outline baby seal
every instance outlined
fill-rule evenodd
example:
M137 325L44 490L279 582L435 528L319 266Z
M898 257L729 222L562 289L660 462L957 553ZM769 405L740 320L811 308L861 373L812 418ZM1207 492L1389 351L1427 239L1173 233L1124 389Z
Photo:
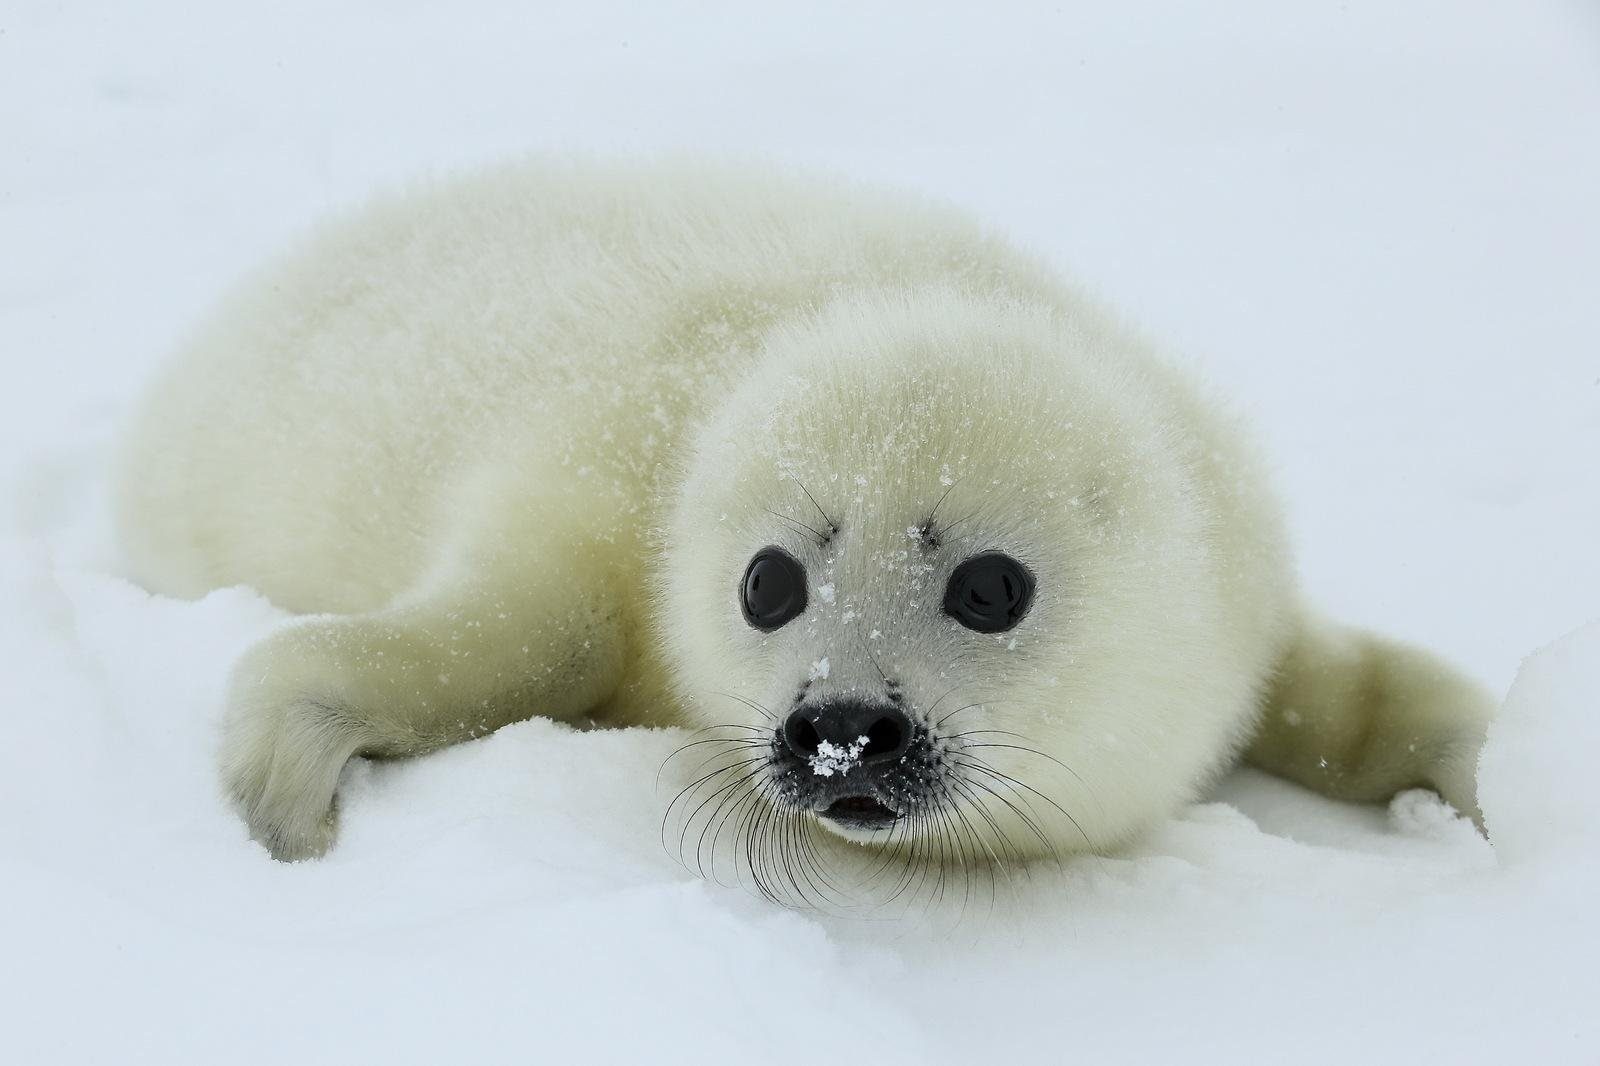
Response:
M1036 260L954 211L898 195L794 176L691 166L530 163L423 188L372 205L242 286L155 384L122 452L115 511L132 574L150 589L182 597L246 583L303 618L249 649L231 675L221 752L223 779L252 836L280 860L319 856L335 841L336 782L350 757L412 757L537 714L572 723L688 725L731 752L676 801L692 817L849 839L897 856L966 864L1115 848L1193 797L1239 757L1333 796L1370 802L1421 784L1476 817L1474 766L1491 704L1469 683L1427 653L1317 621L1299 604L1277 504L1248 442L1230 417L1134 334Z

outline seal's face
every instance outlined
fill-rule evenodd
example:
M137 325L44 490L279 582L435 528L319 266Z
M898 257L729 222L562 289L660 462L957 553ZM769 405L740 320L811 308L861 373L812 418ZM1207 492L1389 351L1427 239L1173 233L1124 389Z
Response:
M839 690L831 687L832 657L814 661L773 733L770 760L773 795L793 809L815 813L825 826L852 838L865 839L891 831L900 821L924 815L948 800L959 776L950 773L960 753L943 738L941 725L907 696L905 682L885 671L871 644L884 638L882 629L868 631L863 655L878 675ZM986 551L965 559L951 572L937 606L946 616L973 632L994 634L1010 631L1024 619L1033 600L1034 577L1025 564L1001 551ZM804 564L780 546L767 546L754 555L739 589L743 615L752 626L770 632L800 620L811 602ZM926 523L906 530L926 555L936 550L934 515ZM841 532L817 507L828 530L817 534L829 542ZM928 600L925 581L914 581L912 592L920 600ZM837 589L823 584L821 596L837 602ZM902 657L891 652L887 658L898 663Z
M761 370L721 404L695 448L664 544L659 623L685 704L705 728L693 743L714 754L675 803L687 846L740 838L752 864L793 883L818 830L883 850L887 861L975 864L1109 846L1139 827L1231 750L1223 715L1208 710L1217 695L1194 666L1221 651L1214 578L1204 570L1204 510L1189 505L1182 465L1165 453L1159 429L1092 359L1075 362L1060 350L1075 341L1054 322L965 321L952 307L844 309L796 335L778 337Z

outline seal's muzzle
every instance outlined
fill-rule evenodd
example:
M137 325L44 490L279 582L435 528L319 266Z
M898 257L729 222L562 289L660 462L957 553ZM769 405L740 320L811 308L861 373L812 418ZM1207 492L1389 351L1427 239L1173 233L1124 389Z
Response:
M909 717L892 701L880 702L857 699L840 699L796 708L785 721L774 744L774 759L784 765L784 776L792 783L796 803L843 828L860 831L886 830L898 820L906 804L896 802L896 794L904 791L902 765L917 734Z

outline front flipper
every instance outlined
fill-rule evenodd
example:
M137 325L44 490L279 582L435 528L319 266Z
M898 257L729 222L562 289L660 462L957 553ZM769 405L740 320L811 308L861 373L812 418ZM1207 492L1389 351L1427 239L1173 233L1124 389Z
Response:
M1408 788L1429 787L1481 826L1476 789L1476 765L1494 705L1486 692L1438 657L1426 651L1368 633L1302 617L1299 630L1278 667L1255 738L1245 754L1246 762L1339 799L1379 803Z
M613 693L623 672L625 627L613 590L614 560L591 543L554 537L549 522L456 555L428 584L390 608L359 616L314 619L279 631L249 650L233 671L224 726L221 763L225 785L255 839L281 860L321 856L332 843L336 831L334 795L340 770L352 755L392 758L421 754L538 714L567 721L579 718Z

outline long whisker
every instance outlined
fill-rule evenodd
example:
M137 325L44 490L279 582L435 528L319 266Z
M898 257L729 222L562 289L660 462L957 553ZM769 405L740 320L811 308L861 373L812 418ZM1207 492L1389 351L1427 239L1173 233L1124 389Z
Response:
M763 790L763 782L758 781L751 784L731 806L720 808L721 814L713 814L716 826L710 845L710 863L713 880L719 884L723 883L715 870L720 848L721 837L731 819L734 824L733 846L737 848L740 837L741 809L751 806L759 806ZM736 867L735 881L738 880Z
M1092 843L1072 815L1056 800L1023 781L997 771L978 756L968 756L983 764L986 771L1026 791L1050 804L1074 825L1084 837L1086 843ZM1017 747L1012 745L975 745L971 747ZM1053 760L1077 778L1076 774L1058 760ZM1039 755L1043 755L1030 749L1020 749Z
M939 817L947 828L952 842L952 854L963 871L963 903L957 919L957 926L964 917L971 898L974 876L974 869L980 865L979 861L981 857L977 852L975 846L971 846L970 829L950 802L941 802L938 808Z
M729 812L736 810L759 792L761 787L760 780L746 782L742 788L731 792L721 800L706 819L697 842L695 852L697 870L709 868L707 876L716 883L722 884L717 872L718 843ZM707 847L707 834L711 836L709 851Z
M888 837L880 850L881 854L878 862L866 872L865 878L861 883L863 888L869 888L893 862L905 844L904 834L898 842L894 837L910 824L911 819L903 818L896 821L890 829Z
M689 773L690 775L697 774L705 767L725 756L732 757L729 752L713 752L700 761ZM732 746L737 748L765 750L769 745L765 743L741 743ZM741 759L740 762L749 763L750 759Z
M816 825L814 819L805 819L802 823L802 840L805 850L811 857L817 869L827 873L826 883L842 896L841 905L848 905L853 902L847 890L837 884L835 878L837 874L832 866L818 850L813 837Z
M961 478L956 478L947 486L939 498L930 512L927 520L927 524L930 529L934 527L938 512L948 497L955 487L960 482Z
M770 747L771 741L764 737L759 739L737 738L715 738L689 743L681 746L668 756L658 771L657 780L658 785L661 772L674 759L697 747L712 745L720 745L724 747L743 748Z
M1032 804L1020 792L1025 791L1049 804L1072 824L1089 848L1093 850L1093 843L1076 818L1055 800L1024 782L1001 772L983 763L970 761L964 764L994 778L1010 787L1037 817L1038 812L1032 808ZM1052 855L1056 854L1052 846Z
M698 804L692 812L686 817L683 830L680 836L679 852L681 857L686 843L688 834L698 814L707 805L756 777L764 772L764 766L758 766L743 775L721 785ZM697 870L703 877L705 872L701 864L697 843ZM708 824L715 815L715 810L707 820ZM705 832L703 828L700 840L703 842ZM750 765L748 761L741 765ZM751 760L763 762L765 760Z
M1027 867L1023 862L1023 855L1009 835L995 819L987 806L975 793L970 782L957 778L952 780L952 786L985 822L995 838L995 843L1015 858L1025 873ZM1009 870L997 854L994 859L1005 870Z
M892 684L888 675L871 649L865 636L861 635L859 629L855 632L864 652L872 663L879 674L882 681L886 686Z
M795 477L795 481L823 519L830 531L837 531L838 525L825 511L815 497L799 478Z
M995 902L995 887L994 872L997 867L1010 883L1011 875L1008 867L995 852L988 841L983 840L981 835L962 810L960 804L964 802L977 807L972 801L952 794L950 810L964 827L975 848L981 846L991 860L987 863L983 864L988 874L990 891L990 907L991 913ZM993 821L984 811L983 815L993 826Z
M956 685L948 689L937 698L923 712L923 716L931 721L932 714L943 700L958 690L960 686Z
M979 513L978 509L968 513L961 518L953 521L941 527L939 531L942 538L948 537L949 533L958 526L968 521Z
M664 846L667 825L677 804L692 798L699 788L721 776L764 761L761 756L744 759L737 759L722 767L703 775L682 788L674 797L663 814L661 827Z
M978 729L955 734L946 739L951 742L964 741L964 738L988 734L1008 736L1028 743L1013 745L995 742L986 742L974 744L962 743L959 748L963 751L987 747L1012 749L1036 756L1055 764L1074 778L1083 789L1085 795L1090 799L1104 812L1104 808L1096 794L1090 788L1087 781L1071 767L1058 758L1031 746L1031 738L1012 731L995 729Z
M970 750L982 748L998 748L1022 751L1035 756L1049 760L1059 766L1070 774L1082 784L1083 780L1071 767L1053 756L1028 746L993 742L984 742L976 744L962 744L963 750ZM981 730L961 735L965 736L976 735L980 733L1004 733L1011 736L1026 739L1019 734L996 730Z
M720 876L717 865L720 852L720 841L730 816L741 809L761 788L761 780L755 780L748 783L741 789L732 794L708 816L696 844L696 855L697 865L704 861L708 868L710 880L720 885L725 885ZM703 861L701 857L703 849L708 858ZM710 833L709 846L706 838Z
M1059 856L1054 845L1038 824L1033 816L1024 811L1009 799L985 783L974 778L968 778L968 784L992 797L1011 810L1022 823L1040 842L1048 854L1059 862ZM970 768L986 773L992 773L985 768L974 766Z
M653 788L659 790L662 776L668 764L691 748L702 745L716 744L743 745L766 742L764 740L754 741L750 738L709 738L704 740L693 740L677 748L663 760L657 771ZM692 738L700 736L711 731L724 729L749 731L765 739L769 731L761 728L737 724L720 724L702 727L687 734Z
M723 691L716 691L714 694L730 698L743 705L757 711L776 724L778 719L774 713L758 703L740 695Z
M699 787L721 775L733 770L737 770L741 765L747 765L756 760L752 759L736 761L704 775L685 786L676 794L663 813L661 829L664 847L666 827L677 804L696 791Z
M759 876L754 867L754 835L761 819L771 805L763 800L764 796L753 801L736 820L734 834L734 846L736 851L742 847L744 854L744 861L736 870L736 876L742 875L747 869L751 872L753 880Z
M935 729L941 729L949 719L965 711L974 709L985 705L986 701L978 701L964 706L950 712L935 725Z
M780 513L771 509L764 509L766 513L786 522L800 530L808 532L820 542L826 542L828 535L803 522Z

